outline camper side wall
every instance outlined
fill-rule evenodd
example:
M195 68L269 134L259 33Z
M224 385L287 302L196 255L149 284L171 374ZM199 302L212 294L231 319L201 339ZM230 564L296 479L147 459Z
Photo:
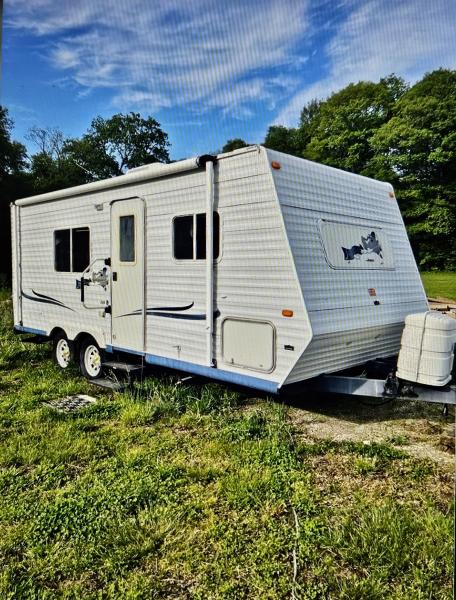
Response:
M297 359L310 333L274 187L264 151L257 149L220 159L215 168L214 211L218 212L220 227L220 250L214 264L214 335L213 356L218 369L211 368L206 359L206 263L190 252L191 258L178 258L174 255L173 238L176 220L203 214L205 210L205 172L185 174L186 188L171 180L166 187L158 182L152 185L147 195L147 336L147 359L151 362L201 373L215 377L226 371L226 380L239 381L237 375L280 384ZM283 316L282 309L293 310L293 318ZM242 380L247 385L261 385L256 381Z
M97 309L88 310L81 304L81 293L76 284L80 278L82 270L96 257L108 257L110 251L109 198L89 196L81 196L37 204L20 206L19 236L21 260L20 264L21 278L18 282L18 291L22 299L22 327L27 331L48 335L57 328L64 330L70 340L82 332L90 333L100 345L106 344L109 327L109 319L105 318L103 307L108 293L95 286L86 288L86 300ZM15 316L15 326L20 325L18 316Z

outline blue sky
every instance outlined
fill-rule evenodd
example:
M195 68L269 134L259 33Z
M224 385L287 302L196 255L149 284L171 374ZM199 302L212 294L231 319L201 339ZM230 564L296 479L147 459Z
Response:
M296 125L303 104L315 97L323 98L352 81L375 80L394 71L412 83L425 72L442 66L456 69L456 2L452 0L228 0L224 2L213 0L5 0L2 99L15 123L14 138L24 141L27 130L33 125L58 127L68 136L81 136L97 114L107 117L117 112L135 111L155 117L169 134L172 158L177 159L220 149L228 138L241 137L250 142L261 142L270 124Z

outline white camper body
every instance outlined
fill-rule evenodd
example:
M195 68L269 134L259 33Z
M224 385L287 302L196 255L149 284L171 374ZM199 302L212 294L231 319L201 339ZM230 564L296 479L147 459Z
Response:
M406 315L428 310L426 298L399 209L391 185L255 146L222 155L134 169L124 176L16 201L12 208L14 322L16 330L53 338L57 332L76 342L89 335L106 353L124 352L143 357L143 361L275 393L284 385L335 372L379 358L397 355Z

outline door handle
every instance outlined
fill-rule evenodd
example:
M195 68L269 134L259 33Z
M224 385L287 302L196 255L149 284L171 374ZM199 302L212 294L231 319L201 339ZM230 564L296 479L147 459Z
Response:
M84 278L82 276L79 282L77 282L77 287L79 287L80 291L80 300L83 304L84 303L85 297L85 286L89 284L89 280Z
M112 279L113 281L117 281L117 272L113 271L115 272L112 272Z

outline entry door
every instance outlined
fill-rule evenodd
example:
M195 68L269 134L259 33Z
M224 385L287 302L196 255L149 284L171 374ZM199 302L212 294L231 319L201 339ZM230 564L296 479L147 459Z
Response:
M112 347L140 351L144 351L144 202L138 198L133 198L114 202L111 208L111 259L112 295L111 299L112 329Z

